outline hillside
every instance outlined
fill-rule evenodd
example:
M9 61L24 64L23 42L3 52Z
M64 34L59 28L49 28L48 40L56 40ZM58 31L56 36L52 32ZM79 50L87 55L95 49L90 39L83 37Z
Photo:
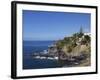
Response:
M80 66L78 65L83 66L91 65L90 64L90 60L91 62L90 57L91 49L90 42L91 44L91 39L90 35L87 35L80 31L79 33L75 33L71 36L67 37L65 37L61 40L56 41L55 46L52 48L55 48L51 50L53 50L52 53L55 54L57 54L59 58L59 60L63 60L63 59L71 61L76 61L76 63L81 63L77 65ZM56 52L53 53L53 51L54 51Z

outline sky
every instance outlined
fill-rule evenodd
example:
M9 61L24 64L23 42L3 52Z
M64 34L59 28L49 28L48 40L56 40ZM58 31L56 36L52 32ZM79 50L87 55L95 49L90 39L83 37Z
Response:
M74 33L79 32L80 28L81 27L82 27L84 32L90 32L90 28L91 24L90 26L91 15L88 13L77 13L71 12L73 13L67 12L57 12L39 11L27 10L23 10L23 40L57 40L62 39L66 36L70 36Z

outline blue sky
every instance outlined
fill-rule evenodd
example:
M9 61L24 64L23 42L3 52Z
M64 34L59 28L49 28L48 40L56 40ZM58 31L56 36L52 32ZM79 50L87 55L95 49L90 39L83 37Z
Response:
M55 12L39 11L23 10L23 40L54 40L63 39L65 35L66 36L69 36L76 32L79 32L81 26L83 28L84 32L90 32L90 28L91 24L90 26L91 15L87 13L77 13L61 12Z

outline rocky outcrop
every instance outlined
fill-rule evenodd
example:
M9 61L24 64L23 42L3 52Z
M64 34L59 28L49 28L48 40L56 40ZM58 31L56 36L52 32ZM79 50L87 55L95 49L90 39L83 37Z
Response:
M91 52L90 47L90 36L82 34L83 33L77 33L73 34L73 35L69 37L65 37L64 39L57 41L56 42L54 46L49 47L48 51L49 51L50 54L53 54L57 56L62 59L68 59L66 58L71 59L77 57L82 57L83 55L87 56L85 55L90 55Z

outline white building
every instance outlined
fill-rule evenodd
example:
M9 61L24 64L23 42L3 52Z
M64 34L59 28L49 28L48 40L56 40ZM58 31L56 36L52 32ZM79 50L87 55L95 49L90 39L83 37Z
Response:
M91 35L91 33L84 33L84 35L92 36Z

